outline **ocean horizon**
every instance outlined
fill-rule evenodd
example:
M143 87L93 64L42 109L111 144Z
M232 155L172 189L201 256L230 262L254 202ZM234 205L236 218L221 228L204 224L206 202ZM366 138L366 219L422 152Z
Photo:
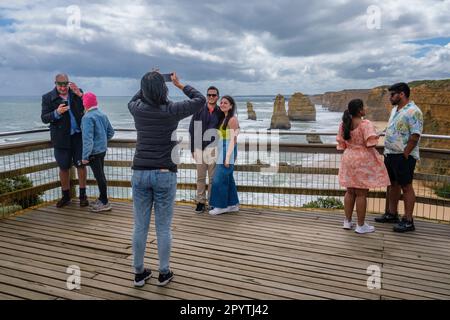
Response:
M49 127L41 121L41 96L0 96L0 111L2 114L0 121L0 132L11 132L44 129ZM242 129L247 130L267 130L270 126L271 117L273 112L273 106L276 95L241 95L235 97L237 105L237 115ZM98 96L99 107L109 118L112 124L115 129L134 129L134 121L127 107L129 101L132 96ZM295 121L291 121L292 131L314 131L331 132L336 131L342 116L342 112L332 112L320 105L316 105L316 121L305 122ZM0 137L0 144L49 138L49 134L47 132L22 136ZM247 109L247 101L252 102L257 116L257 120L248 120ZM187 130L189 126L191 116L180 122L178 129ZM116 137L131 138L135 136L134 133L127 133L119 132ZM170 96L169 98L174 101L180 101L187 98L183 96ZM287 102L291 95L286 95L286 110L288 106ZM334 137L328 137L329 142L334 142ZM297 139L304 139L304 137L297 137ZM293 139L287 137L284 139Z

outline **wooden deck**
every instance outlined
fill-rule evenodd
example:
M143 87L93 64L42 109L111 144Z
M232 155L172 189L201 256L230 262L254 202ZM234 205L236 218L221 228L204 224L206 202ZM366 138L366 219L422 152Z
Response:
M57 209L54 205L43 207L0 221L0 299L244 299L450 299L450 225L421 221L416 222L417 232L397 235L391 231L392 226L376 224L377 232L367 235L360 235L341 229L342 214L314 212L289 212L245 209L238 213L213 217L206 214L195 214L191 206L177 206L173 226L173 243L171 265L176 277L166 288L156 287L154 277L142 290L132 287L131 250L131 237L133 224L131 203L115 202L113 212L93 215L75 203L64 209ZM68 291L66 267L76 265L82 269L81 290ZM382 289L367 289L367 268L371 265L380 265L382 273ZM155 271L158 265L153 219L145 262Z

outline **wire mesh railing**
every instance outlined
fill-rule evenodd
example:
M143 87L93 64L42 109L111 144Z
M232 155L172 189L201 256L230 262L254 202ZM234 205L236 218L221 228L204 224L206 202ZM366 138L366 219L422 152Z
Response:
M302 210L316 210L320 208L341 209L345 190L339 186L337 177L341 154L334 144L305 144L281 142L277 140L251 142L253 138L240 139L237 160L234 173L241 204L256 207L283 208L302 208ZM8 215L19 210L55 200L61 196L58 169L54 159L52 146L48 140L11 144L0 146L0 217ZM426 148L422 148L414 182L417 199L414 216L443 221L450 221L450 150ZM105 161L105 171L108 181L108 191L111 198L131 200L131 166L135 150L135 139L115 139L110 142ZM178 146L179 155L177 201L193 202L196 194L196 167L187 142L181 142ZM368 212L385 212L385 189L370 190L368 202ZM97 194L96 182L89 168L87 195L94 198ZM73 193L77 192L76 186L78 182L73 171L71 183ZM384 147L380 146L376 149L381 153ZM430 139L447 138L431 136ZM404 210L400 204L400 211Z

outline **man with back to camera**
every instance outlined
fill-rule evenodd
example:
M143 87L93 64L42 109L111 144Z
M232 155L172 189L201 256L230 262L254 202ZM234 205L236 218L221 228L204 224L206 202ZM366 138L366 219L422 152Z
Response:
M81 121L84 111L82 100L83 93L74 82L70 82L67 74L58 74L55 79L55 89L42 96L42 107L41 118L44 124L50 124L50 131L51 141L53 145L55 159L58 165L62 191L62 198L57 202L56 206L60 208L70 203L71 199L70 192L70 175L69 171L72 165L76 165L79 182L79 192L80 206L85 207L89 205L86 194L87 169L81 162L82 158L82 148Z
M211 134L217 134L216 129L219 123L219 115L221 112L217 104L219 97L219 91L215 86L210 86L207 91L207 101L204 107L192 116L189 128L191 151L193 157L196 163L197 175L197 192L196 199L197 205L195 212L200 213L205 211L207 199L206 194L206 176L209 175L209 188L211 188L213 175L215 171L214 144L215 138ZM210 196L210 192L208 192L208 200Z
M423 129L423 115L420 109L414 102L409 100L410 92L409 86L405 83L398 83L393 85L388 89L390 93L390 101L393 107L386 131L385 142L385 164L391 181L391 185L388 189L386 202L388 200L388 211L380 217L374 219L376 222L385 223L397 223L393 229L396 232L406 232L415 230L413 219L413 214L416 197L412 184L416 162L419 158L419 142ZM405 210L405 214L400 222L398 212L398 205L402 190Z

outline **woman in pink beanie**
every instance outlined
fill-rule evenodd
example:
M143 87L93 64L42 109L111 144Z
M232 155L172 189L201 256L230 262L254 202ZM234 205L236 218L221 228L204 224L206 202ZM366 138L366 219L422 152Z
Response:
M98 109L97 97L93 93L89 92L83 95L83 105L85 109L85 114L82 119L81 125L83 142L82 160L83 164L89 164L93 172L95 178L97 182L100 194L99 199L94 202L91 206L91 211L95 212L108 211L112 209L107 197L107 183L104 171L104 160L107 150L107 142L114 136L114 130L109 120L105 114Z

